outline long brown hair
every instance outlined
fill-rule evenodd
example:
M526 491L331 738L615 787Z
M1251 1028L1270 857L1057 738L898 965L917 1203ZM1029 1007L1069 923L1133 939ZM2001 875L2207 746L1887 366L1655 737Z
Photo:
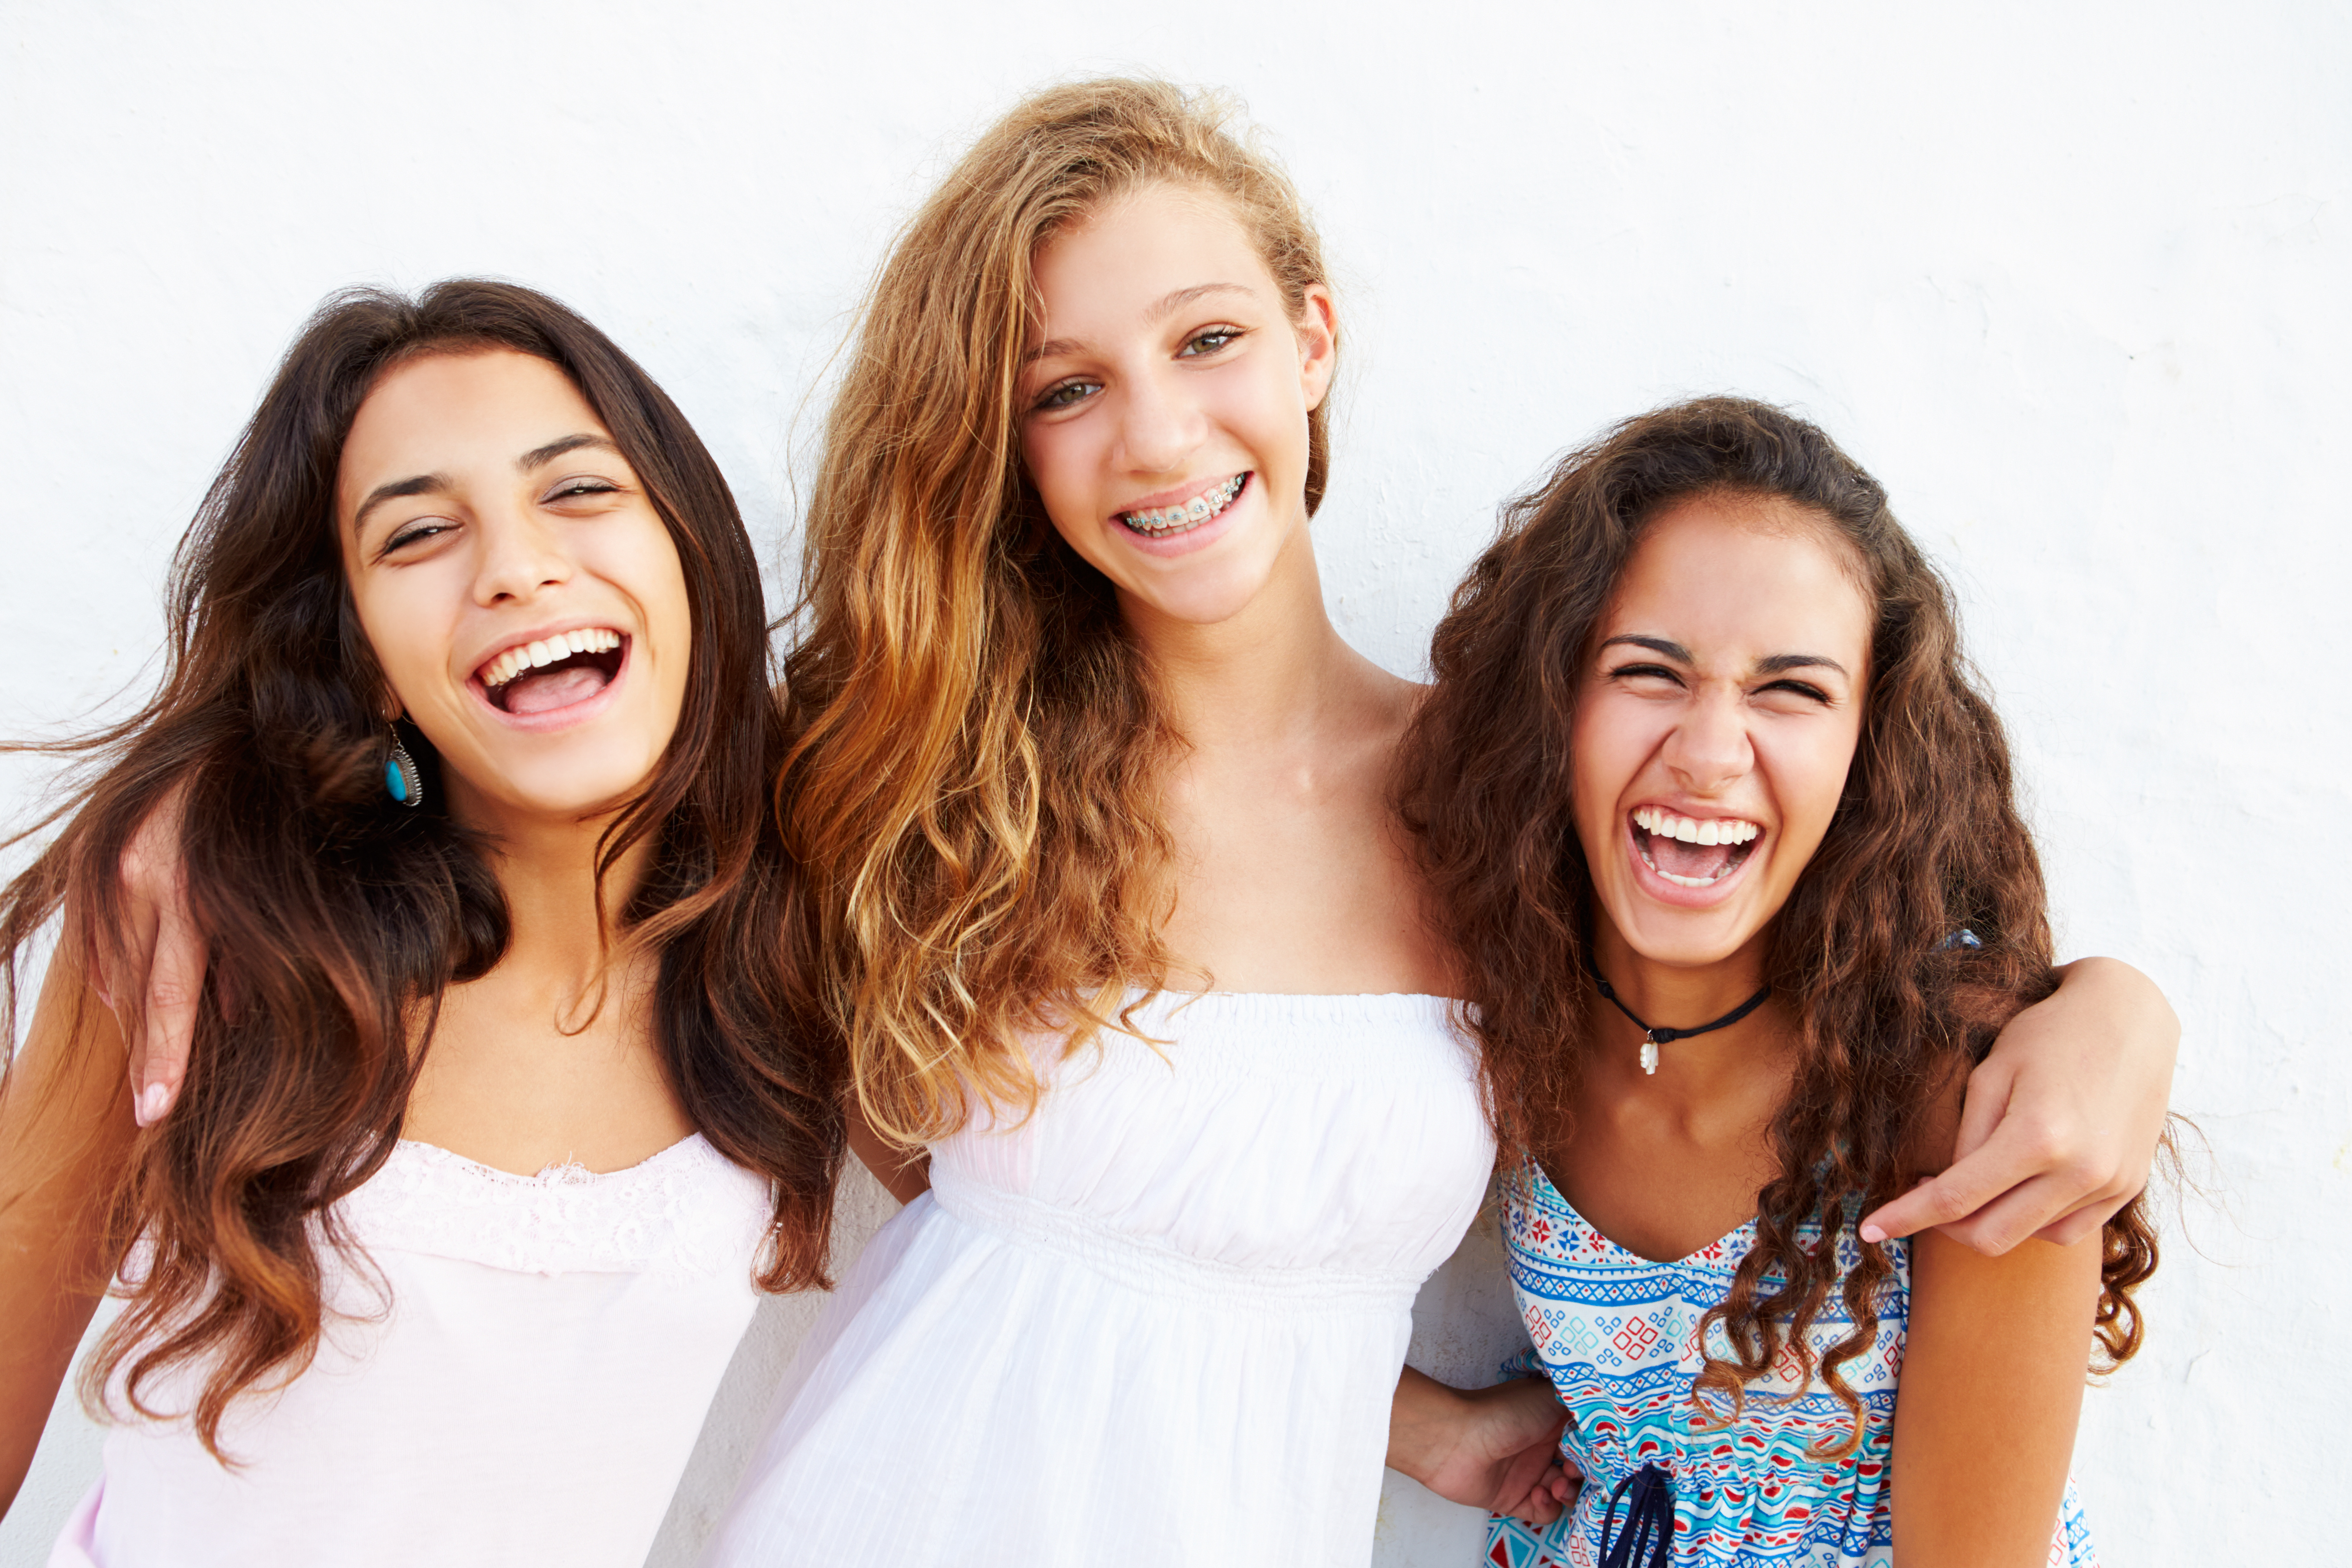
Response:
M1034 255L1055 235L1136 188L1168 181L1216 194L1249 234L1296 319L1324 273L1318 240L1278 167L1231 133L1229 106L1155 80L1108 79L1055 88L1024 100L982 135L898 237L869 294L829 420L806 528L802 641L786 664L795 744L777 796L792 848L821 880L827 997L848 1044L864 1114L886 1137L918 1144L961 1123L969 1092L1025 1108L1036 1086L1016 1036L1053 1011L1085 1030L1109 1021L1124 987L1157 988L1168 962L1158 935L1168 846L1158 790L1164 763L1177 745L1108 583L1056 534L1020 463L1018 378L1034 321ZM1320 502L1328 463L1328 406L1309 416L1308 509Z
M1400 762L1403 813L1462 957L1483 1043L1486 1088L1506 1159L1561 1146L1597 1002L1586 974L1593 887L1572 819L1568 736L1596 627L1649 521L1677 500L1714 491L1780 498L1806 510L1849 550L1875 609L1862 732L1833 823L1771 926L1766 976L1799 1022L1799 1055L1790 1089L1767 1131L1780 1173L1759 1194L1758 1240L1709 1321L1725 1328L1730 1362L1711 1358L1698 1383L1732 1404L1788 1344L1811 1367L1807 1331L1837 1287L1855 1328L1821 1358L1825 1384L1860 1416L1840 1368L1874 1342L1877 1296L1892 1268L1883 1247L1840 1239L1864 1212L1907 1189L1941 1094L1984 1055L2005 1020L2055 988L2046 892L2032 838L2014 805L2011 756L2000 722L1963 656L1950 591L1895 519L1879 485L1814 426L1759 402L1710 397L1630 419L1560 461L1542 485L1507 505L1499 534L1457 590L1433 645L1436 687L1411 729ZM2157 1267L2158 1242L2141 1199L2106 1223L2097 1344L2111 1365L2137 1351L2142 1326L2130 1292ZM1824 1226L1818 1247L1798 1240L1807 1220Z
M202 1367L195 1427L215 1454L222 1415L241 1392L299 1373L316 1347L322 1312L320 1243L342 1246L331 1206L378 1170L394 1145L419 1060L409 1025L450 984L483 974L501 959L509 938L508 909L478 843L434 806L396 806L384 793L386 682L349 595L331 519L341 451L362 400L388 368L426 354L503 347L546 360L569 376L635 468L677 549L689 597L693 647L676 736L646 786L599 842L599 879L635 844L649 845L647 868L621 915L627 939L659 952L653 1021L662 1062L689 1119L721 1152L774 1182L774 1231L760 1283L773 1290L821 1282L842 1140L839 1054L799 983L808 971L799 877L774 828L767 793L785 751L755 555L718 468L675 405L614 342L556 300L512 284L452 279L415 297L357 289L327 300L297 338L173 558L166 665L159 691L133 718L93 736L47 748L85 757L96 774L33 830L69 817L56 841L0 897L0 947L12 1019L18 954L61 904L90 931L120 918L116 867L131 833L179 787L188 900L211 953L185 1085L171 1115L141 1137L111 1215L118 1239L142 1238L148 1260L86 1378L94 1392L125 1363L128 1399L169 1367ZM430 784L436 762L422 735L402 729Z

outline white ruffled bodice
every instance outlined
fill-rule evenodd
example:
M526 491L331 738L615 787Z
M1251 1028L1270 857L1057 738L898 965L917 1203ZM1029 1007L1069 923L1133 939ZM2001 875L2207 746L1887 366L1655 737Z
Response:
M821 1563L826 1568L1045 1568L1077 1563L1363 1564L1370 1550L1390 1404L1419 1285L1453 1251L1481 1203L1494 1152L1477 1096L1475 1058L1440 997L1209 994L1157 998L1138 1017L1160 1047L1116 1033L1052 1066L1045 1098L1027 1119L984 1114L932 1149L932 1191L883 1229L843 1285L787 1380L772 1429L712 1549L726 1568Z
M757 1304L753 1271L772 1217L768 1182L726 1160L697 1134L625 1171L596 1174L569 1164L521 1177L429 1145L404 1141L337 1214L362 1257L353 1264L323 1253L329 1315L313 1363L281 1391L232 1405L221 1444L239 1468L226 1469L204 1450L184 1421L127 1420L109 1435L101 1479L58 1542L52 1568L178 1568L551 1563L637 1568L653 1541L719 1380ZM196 1381L178 1374L150 1394L159 1409L186 1410Z

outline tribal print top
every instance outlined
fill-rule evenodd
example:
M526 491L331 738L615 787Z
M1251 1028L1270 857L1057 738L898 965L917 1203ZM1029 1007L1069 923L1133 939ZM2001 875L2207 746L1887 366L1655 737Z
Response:
M1853 1424L1845 1405L1819 1383L1801 1383L1796 1355L1786 1346L1768 1376L1754 1383L1734 1427L1705 1427L1690 1393L1704 1363L1696 1332L1703 1314L1721 1301L1755 1240L1754 1220L1685 1258L1662 1264L1623 1249L1585 1222L1531 1160L1504 1189L1503 1226L1516 1300L1533 1347L1505 1366L1507 1374L1545 1373L1571 1414L1561 1451L1587 1479L1575 1508L1541 1533L1505 1517L1490 1520L1486 1562L1496 1568L1601 1568L1611 1498L1652 1468L1670 1478L1675 1529L1664 1561L1680 1568L1891 1568L1893 1558L1889 1451L1909 1305L1909 1245L1885 1244L1895 1269L1880 1291L1876 1343L1840 1369L1864 1406L1864 1439L1851 1455L1823 1459L1809 1450L1842 1445ZM2056 1568L2096 1568L2097 1559L2076 1491L2069 1480L2049 1561ZM1853 1322L1834 1291L1808 1335L1817 1357L1852 1331ZM1855 1267L1860 1252L1850 1223L1837 1240L1842 1268ZM1616 1509L1616 1534L1625 1536L1632 1510L1622 1498ZM1709 1335L1718 1355L1725 1352L1719 1325ZM1800 1237L1818 1241L1820 1226L1808 1224Z

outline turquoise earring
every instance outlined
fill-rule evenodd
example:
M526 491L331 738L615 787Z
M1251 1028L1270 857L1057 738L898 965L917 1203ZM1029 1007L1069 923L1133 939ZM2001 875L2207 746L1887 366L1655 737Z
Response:
M389 794L394 801L412 808L421 804L423 790L421 776L414 760L399 738L396 730L393 731L393 744L384 768L384 780Z

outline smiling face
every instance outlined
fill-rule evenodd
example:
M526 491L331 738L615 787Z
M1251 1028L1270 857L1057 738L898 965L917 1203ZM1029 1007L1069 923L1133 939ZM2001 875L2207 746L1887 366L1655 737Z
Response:
M1303 321L1293 321L1277 286L1234 215L1216 195L1162 183L1124 197L1044 246L1034 260L1040 321L1019 385L1023 458L1057 532L1117 586L1131 613L1140 605L1177 621L1205 626L1229 618L1255 598L1286 552L1307 552L1307 416L1328 392L1337 342L1328 291L1310 287Z
M1760 952L1760 939L1830 827L1854 753L1863 711L1872 610L1826 521L1780 499L1717 493L1679 501L1649 522L1598 626L1579 692L1571 737L1575 820L1592 878L1597 910L1640 958L1681 968Z
M690 653L690 611L677 548L632 468L572 381L549 362L506 349L427 354L383 374L361 406L342 451L337 484L337 527L358 617L401 708L439 752L453 816L486 828L528 817L575 821L619 808L649 777L678 725Z

